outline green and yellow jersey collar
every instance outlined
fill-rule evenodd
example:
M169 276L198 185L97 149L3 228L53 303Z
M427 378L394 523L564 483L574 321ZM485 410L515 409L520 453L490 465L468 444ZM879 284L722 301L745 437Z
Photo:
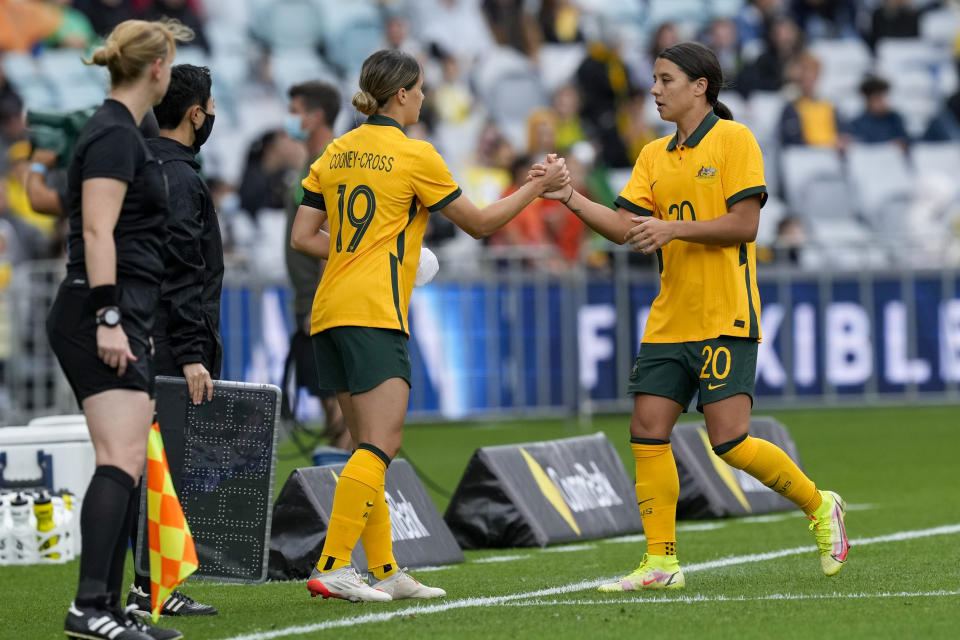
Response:
M695 147L720 119L715 113L711 110L694 131L683 144L686 147ZM669 152L675 150L678 142L676 133L671 139L666 148Z
M375 114L368 117L365 123L366 124L382 126L393 126L403 131L403 127L395 120L387 116L380 114Z

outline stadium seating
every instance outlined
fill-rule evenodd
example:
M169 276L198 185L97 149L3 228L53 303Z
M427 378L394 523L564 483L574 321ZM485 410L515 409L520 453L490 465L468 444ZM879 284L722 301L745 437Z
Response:
M792 211L802 215L806 214L808 198L812 192L819 190L825 184L835 183L838 179L842 180L843 170L840 156L835 149L818 147L792 146L781 150L781 170L786 198Z
M911 171L904 153L900 146L892 144L851 144L846 153L850 180L859 202L860 212L863 217L878 235L896 235L903 217L903 209L909 204L913 192Z

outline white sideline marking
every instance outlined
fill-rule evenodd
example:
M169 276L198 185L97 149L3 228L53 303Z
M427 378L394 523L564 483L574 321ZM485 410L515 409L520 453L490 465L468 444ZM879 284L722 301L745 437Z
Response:
M605 543L610 543L614 544L625 543L640 542L646 539L644 534L640 533L641 534L633 534L615 537L616 538L609 538L602 541Z
M441 565L437 566L418 567L411 570L417 573L428 572L440 571L452 568L454 565Z
M493 556L472 560L471 563L489 563L508 562L521 559L529 558L531 554L519 554L515 555L509 555Z
M705 523L700 523L677 525L675 531L680 532L709 531L723 528L728 525L724 522L709 522Z
M619 576L587 580L530 592L499 596L466 598L432 605L417 604L390 612L373 613L268 631L233 636L225 640L271 640L275 638L319 632L324 630L386 621L396 617L429 614L464 608L483 607L568 593L595 588L604 583L618 580ZM764 553L730 557L684 566L685 573L767 560L814 551L814 546L802 546ZM927 529L897 532L885 535L851 540L851 546L864 546L881 543L960 533L960 524L951 524Z
M676 532L685 532L708 531L723 528L727 526L727 522L706 522L702 523L681 524L676 526ZM637 534L630 534L602 540L603 543L613 543L611 544L642 542L646 539L642 532Z
M552 547L542 548L540 552L547 553L558 552L556 553L573 552L587 550L596 548L596 544L572 544L571 545L567 545Z
M672 603L733 602L760 601L834 599L938 597L960 596L960 590L938 590L936 591L917 592L841 593L837 592L826 594L773 594L762 596L709 596L701 595L672 597L664 596L639 598L633 597L616 599L546 600L536 599L507 603L503 605L514 607L568 605L572 604L585 605L609 604L616 605L642 605Z

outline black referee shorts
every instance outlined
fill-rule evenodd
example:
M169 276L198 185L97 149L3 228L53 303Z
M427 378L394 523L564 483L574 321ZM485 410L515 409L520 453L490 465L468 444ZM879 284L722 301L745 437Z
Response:
M89 396L112 389L126 389L146 391L152 399L154 392L154 370L151 337L159 294L159 286L140 282L118 283L119 303L122 314L122 326L136 361L128 361L124 376L118 376L115 368L108 367L97 355L95 312L88 300L90 290L85 281L68 277L61 285L47 318L47 332L49 343L63 370L79 403Z

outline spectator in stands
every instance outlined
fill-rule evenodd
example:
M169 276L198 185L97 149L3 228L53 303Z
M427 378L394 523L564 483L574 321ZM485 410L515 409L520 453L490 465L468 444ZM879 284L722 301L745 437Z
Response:
M6 254L11 263L16 264L21 262L46 258L46 251L48 244L43 232L14 215L9 205L7 194L7 183L6 179L0 179L0 223L6 231Z
M381 48L402 50L413 55L419 59L423 53L423 46L415 39L409 36L409 24L405 16L400 13L395 12L389 14L384 24L384 39Z
M546 217L552 213L559 213L564 207L557 208L557 202L538 198L525 207L509 222L489 237L488 242L490 246L505 246L527 248L532 251L539 248L544 251L548 244ZM500 195L505 198L517 191L527 180L527 176L531 162L527 156L520 156L515 161L513 167L513 183ZM535 258L528 257L525 264L547 269L550 258L545 255L539 255Z
M779 264L799 265L801 260L801 251L807 241L805 226L800 218L788 214L778 222L775 241L772 250L772 259L774 263Z
M576 87L570 84L564 84L555 91L552 98L552 105L557 115L556 132L556 151L563 153L574 144L587 138L580 117L581 100L580 95Z
M529 3L524 0L482 0L482 10L486 18L492 34L498 45L511 47L524 54L533 60L537 59L542 36L538 23L528 7Z
M432 92L432 101L436 106L436 113L444 122L455 125L464 123L472 112L474 99L472 94L461 72L461 64L454 55L437 50L441 57L442 76L437 86Z
M253 142L248 150L244 172L239 192L242 208L255 218L261 209L283 209L287 197L289 181L292 180L291 172L299 171L306 161L305 152L302 146L287 135L283 130L277 129L266 132Z
M28 197L27 184L30 167L31 145L27 140L20 140L9 147L7 154L7 160L8 172L5 180L6 186L7 201L13 216L40 231L47 241L52 241L55 235L58 218L40 213L34 210Z
M21 51L28 51L42 42L51 46L64 46L84 49L94 38L93 31L83 14L73 9L46 2L13 2L0 0L0 50Z
M24 104L19 94L5 76L3 71L2 60L0 60L0 157L5 156L10 145L24 137L26 130L24 115Z
M724 17L719 17L711 20L703 37L703 43L711 49L717 56L723 70L725 82L728 86L735 86L742 64L742 60L736 24L732 19Z
M931 120L923 136L924 141L938 142L949 141L960 141L960 89L948 98ZM960 57L955 62L958 75L960 75Z
M790 6L790 12L796 22L801 28L809 40L832 38L854 37L858 35L855 27L856 9L853 0L792 0Z
M798 94L796 98L786 105L781 115L779 128L781 145L805 145L843 148L846 139L841 130L834 105L828 100L819 98L816 93L817 84L819 79L820 63L812 54L804 53L792 62L788 72L795 80L795 85L791 86L791 92Z
M515 158L515 151L494 122L488 122L481 131L474 154L465 171L465 179L461 185L465 193L479 206L485 206L496 201L512 182L512 169Z
M778 91L783 87L785 79L784 72L786 65L803 51L804 45L803 37L796 23L789 16L778 16L773 19L767 31L766 45L763 51L754 61L743 68L739 77L737 88L745 97L755 91Z
M894 142L900 145L906 151L909 139L904 123L903 117L891 107L888 100L889 84L885 79L875 76L869 76L861 84L859 89L865 100L865 111L849 123L848 132L856 141L866 143L877 143Z
M545 42L563 44L583 41L584 37L580 26L582 14L576 3L571 0L542 0L538 17L539 25Z
M73 0L73 6L87 17L95 33L101 36L106 36L119 24L124 21L135 17L135 11L131 2L124 0Z
M656 27L644 52L642 59L638 61L631 77L633 84L649 89L652 84L653 66L657 56L663 50L679 41L677 26L672 22L665 22Z
M626 147L627 155L631 163L635 162L643 146L659 137L659 132L647 121L646 112L646 106L648 95L645 90L634 89L630 101L625 109L621 111L618 126L621 137Z
M527 147L526 152L528 157L539 157L556 151L557 147L556 139L558 119L557 113L551 108L544 107L535 109L528 114L527 123Z
M883 0L881 5L875 8L871 17L870 31L865 34L865 39L871 48L875 48L876 42L884 38L919 38L919 21L920 13L912 4L911 0Z
M201 47L206 53L210 54L210 46L205 34L204 22L198 9L197 3L186 0L152 0L143 12L142 17L148 20L159 20L165 18L173 18L194 30L195 38L192 45Z
M780 14L784 9L782 0L749 0L737 13L734 19L736 26L740 47L746 60L754 60L761 52L767 40L768 26L776 15Z
M582 101L581 114L584 123L591 127L590 136L598 142L601 150L601 161L612 167L626 167L631 165L617 127L618 112L629 103L632 92L629 70L617 49L614 35L607 30L604 34L606 41L596 40L589 44L587 56L577 69L576 80Z

